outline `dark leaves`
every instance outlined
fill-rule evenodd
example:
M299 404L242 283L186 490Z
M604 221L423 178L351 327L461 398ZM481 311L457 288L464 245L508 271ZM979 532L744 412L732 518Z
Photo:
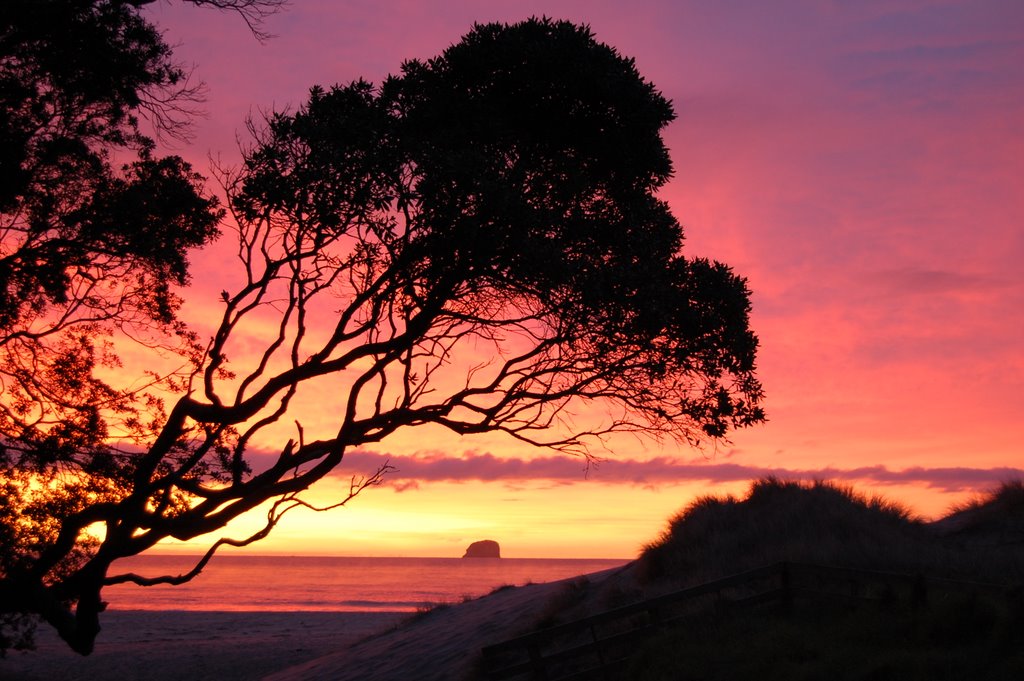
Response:
M682 256L682 228L655 192L671 175L671 163L660 132L674 117L671 104L637 73L634 63L594 39L587 27L536 18L516 25L482 24L436 59L408 62L377 91L363 81L327 90L313 88L308 104L294 114L274 114L249 156L234 206L247 220L284 220L292 230L332 230L374 250L403 285L380 287L382 297L398 291L422 311L430 299L439 303L425 323L440 324L446 314L498 329L518 313L549 327L565 361L549 373L568 371L595 394L620 400L655 419L684 422L712 437L723 437L729 428L761 421L761 388L754 375L757 341L749 326L749 289L726 265ZM388 209L407 213L396 238L364 230L368 216Z

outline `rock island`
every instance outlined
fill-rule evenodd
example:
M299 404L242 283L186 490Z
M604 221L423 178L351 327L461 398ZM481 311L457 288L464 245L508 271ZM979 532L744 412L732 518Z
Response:
M500 558L500 548L498 542L491 540L482 540L471 543L462 558Z

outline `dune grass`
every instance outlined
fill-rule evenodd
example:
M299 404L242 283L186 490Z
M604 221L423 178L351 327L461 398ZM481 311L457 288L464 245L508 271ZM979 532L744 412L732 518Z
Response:
M1003 540L1008 544L1024 544L1024 481L1020 480L1006 481L997 489L972 500L954 507L949 515L939 523L948 526L949 533L960 536L967 535L976 535L975 539Z
M645 548L638 562L639 580L648 583L661 582L693 584L780 561L793 561L897 572L922 572L934 576L997 582L1020 581L1024 575L1019 528L1024 527L1024 483L1009 483L953 513L962 519L950 525L924 523L901 504L883 498L863 496L849 487L821 481L807 483L768 478L753 482L746 497L701 497L673 518L660 538ZM1016 547L1012 540L1014 527L1019 535ZM994 532L998 540L982 540Z
M951 511L949 518L927 523L901 504L882 497L864 495L847 486L824 481L804 482L767 478L753 482L746 496L699 497L671 519L661 536L644 549L637 561L605 579L579 583L552 601L536 625L542 628L783 561L1014 586L1000 597L990 588L969 587L982 596L940 591L930 593L925 606L916 610L860 601L806 600L785 611L773 608L695 611L694 619L649 639L625 679L1024 679L1024 609L1020 587L1024 580L1024 483L1016 480Z
M900 504L878 497L866 497L848 487L827 482L794 482L769 478L754 482L745 497L701 497L674 517L661 537L646 548L638 562L638 580L651 586L690 585L783 560L1018 585L1024 580L1024 483L1014 480L952 511L946 519L926 524ZM1024 612L1019 589L1013 597L950 595L917 611L890 609L878 604L807 602L785 612L778 609L744 610L733 613L708 613L648 641L625 678L659 679L788 679L1024 679Z

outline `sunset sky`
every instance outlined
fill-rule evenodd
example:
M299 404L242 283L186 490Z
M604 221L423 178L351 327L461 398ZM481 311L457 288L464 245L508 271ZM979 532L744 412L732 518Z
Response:
M408 58L435 56L478 22L515 21L539 14L590 25L598 39L635 58L639 71L673 101L678 117L664 132L677 172L662 194L686 229L685 253L725 261L749 279L769 423L733 434L730 443L700 451L638 439L616 440L598 467L496 437L460 438L435 430L401 432L373 451L353 452L337 476L312 489L311 498L326 501L387 456L400 470L343 509L322 515L295 513L251 553L458 556L473 539L495 538L509 557L632 557L696 494L741 492L752 478L772 473L788 477L831 478L906 502L929 518L1009 477L1022 475L1024 421L1024 3L1014 0L931 2L925 0L661 2L447 2L297 0L265 26L275 37L260 45L237 16L161 2L147 10L208 88L204 117L195 122L193 142L175 149L198 167L237 163L246 115L300 105L313 84L343 83L361 77L378 83ZM193 257L195 282L185 295L197 324L218 305L225 250L214 247ZM330 419L326 409L303 414L304 419Z

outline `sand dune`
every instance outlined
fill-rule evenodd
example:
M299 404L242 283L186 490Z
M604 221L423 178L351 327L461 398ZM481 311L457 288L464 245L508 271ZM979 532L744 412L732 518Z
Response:
M552 595L560 588L561 581L506 589L471 601L437 609L413 618L402 626L369 638L350 647L267 676L267 681L305 681L311 679L330 679L336 681L396 681L412 678L422 681L443 681L476 678L481 647L524 633L535 621Z

